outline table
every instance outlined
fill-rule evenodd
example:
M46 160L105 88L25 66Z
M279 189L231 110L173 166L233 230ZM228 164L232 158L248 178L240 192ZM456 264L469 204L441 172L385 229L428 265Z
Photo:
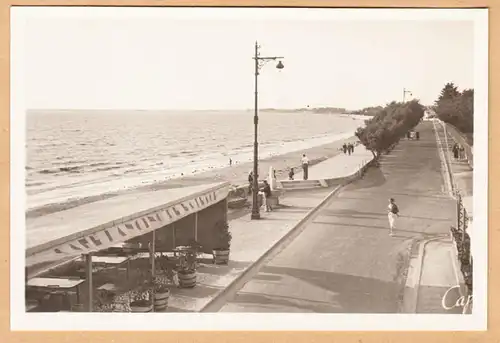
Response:
M119 256L92 256L92 263L99 264L103 264L118 265L123 263L129 260L130 259L129 257Z
M27 286L32 287L46 288L57 289L64 288L68 289L73 288L78 286L85 281L85 279L67 278L46 278L39 277L30 279L27 283Z
M80 291L79 286L86 281L84 279L68 278L46 278L39 277L35 278L29 279L27 283L27 287L46 289L53 290L68 290L72 288L76 288L77 296L77 302L80 303Z
M112 283L106 283L98 288L98 290L102 290L106 291L115 292L117 291L116 285Z
M127 276L127 281L129 278L130 257L122 256L92 256L92 264L96 264L113 265L117 266L127 262L127 270L126 268Z

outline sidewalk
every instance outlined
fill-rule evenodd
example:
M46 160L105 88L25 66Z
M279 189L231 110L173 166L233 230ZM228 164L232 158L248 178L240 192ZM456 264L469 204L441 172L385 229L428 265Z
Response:
M167 312L199 312L235 281L262 256L293 229L335 189L330 187L286 194L280 199L280 206L274 211L265 213L261 207L261 220L256 221L250 219L250 209L231 210L229 216L229 224L232 235L230 261L228 265L213 265L208 255L203 264L202 262L197 270L197 287L189 289L172 288ZM332 162L325 161L313 167L318 174L329 176L333 178L349 176L348 171L354 174L357 170L362 152L348 159L341 155L331 158Z
M452 259L456 258L453 251L454 247L450 243L449 239L442 239L427 243L424 248L423 266L421 272L421 276L419 284L416 313L462 314L463 308L456 303L462 295L457 287L460 283L459 278L460 269L458 271Z
M416 309L416 313L443 313L461 314L464 310L464 306L459 303L468 300L459 298L465 293L462 277L455 247L450 238L421 243L424 245L421 260L421 274L419 280ZM472 180L473 170L466 161L455 160L452 155L451 148L455 142L451 135L446 136L442 124L436 125L438 135L445 149L444 156L448 161L449 173L454 190L458 190L463 197L464 204L471 219L468 230L472 240Z

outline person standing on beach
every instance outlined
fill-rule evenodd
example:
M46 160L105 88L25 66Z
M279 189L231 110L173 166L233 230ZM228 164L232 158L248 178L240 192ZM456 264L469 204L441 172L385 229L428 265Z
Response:
M232 166L232 160L233 159L229 158L229 166Z
M292 168L290 168L289 176L289 180L294 180L294 169Z
M352 149L352 144L350 143L349 142L347 146L348 154L351 155Z
M303 174L303 178L304 180L308 180L308 172L309 160L306 155L307 154L303 154L301 161L302 162Z
M388 218L390 231L389 235L392 236L394 235L393 230L395 229L395 225L396 217L399 217L399 210L393 198L389 198L388 213Z
M347 145L344 143L342 147L342 149L344 153L345 155L347 151Z

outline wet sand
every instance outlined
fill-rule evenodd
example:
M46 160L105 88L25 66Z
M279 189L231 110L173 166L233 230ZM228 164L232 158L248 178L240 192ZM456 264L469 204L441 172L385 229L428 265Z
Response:
M249 173L253 168L253 162L250 161L242 163L234 162L232 166L221 169L210 170L196 175L188 175L180 178L167 180L151 185L141 186L137 188L93 196L61 203L51 204L27 211L26 218L32 218L69 209L80 205L105 199L119 195L148 190L154 191L154 190L174 188L226 181L235 186L246 185ZM344 142L353 142L357 140L356 136L348 139L336 141L331 143L295 152L274 156L259 161L260 178L263 179L267 177L269 167L273 166L276 170L277 179L287 179L289 170L292 166L298 172L300 168L300 159L304 152L310 160L310 165L316 164L328 158L330 158L340 153L340 148Z

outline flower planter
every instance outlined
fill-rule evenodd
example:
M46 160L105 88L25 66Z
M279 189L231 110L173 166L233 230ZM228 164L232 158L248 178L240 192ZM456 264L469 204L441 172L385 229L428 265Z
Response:
M213 260L214 264L228 264L229 260L230 250L228 249L223 249L219 248L217 249L213 249Z
M144 300L140 300L138 301L134 301L130 303L130 307L132 312L135 313L140 313L151 312L153 307L151 303L148 301Z
M179 287L182 288L192 288L196 286L196 270L182 270L178 272Z
M154 305L155 311L160 311L165 309L168 305L168 301L170 294L170 290L168 289L163 289L165 290L157 291L155 294L154 301Z
M82 304L74 304L73 306L72 304L71 311L74 312L85 312L84 305Z

